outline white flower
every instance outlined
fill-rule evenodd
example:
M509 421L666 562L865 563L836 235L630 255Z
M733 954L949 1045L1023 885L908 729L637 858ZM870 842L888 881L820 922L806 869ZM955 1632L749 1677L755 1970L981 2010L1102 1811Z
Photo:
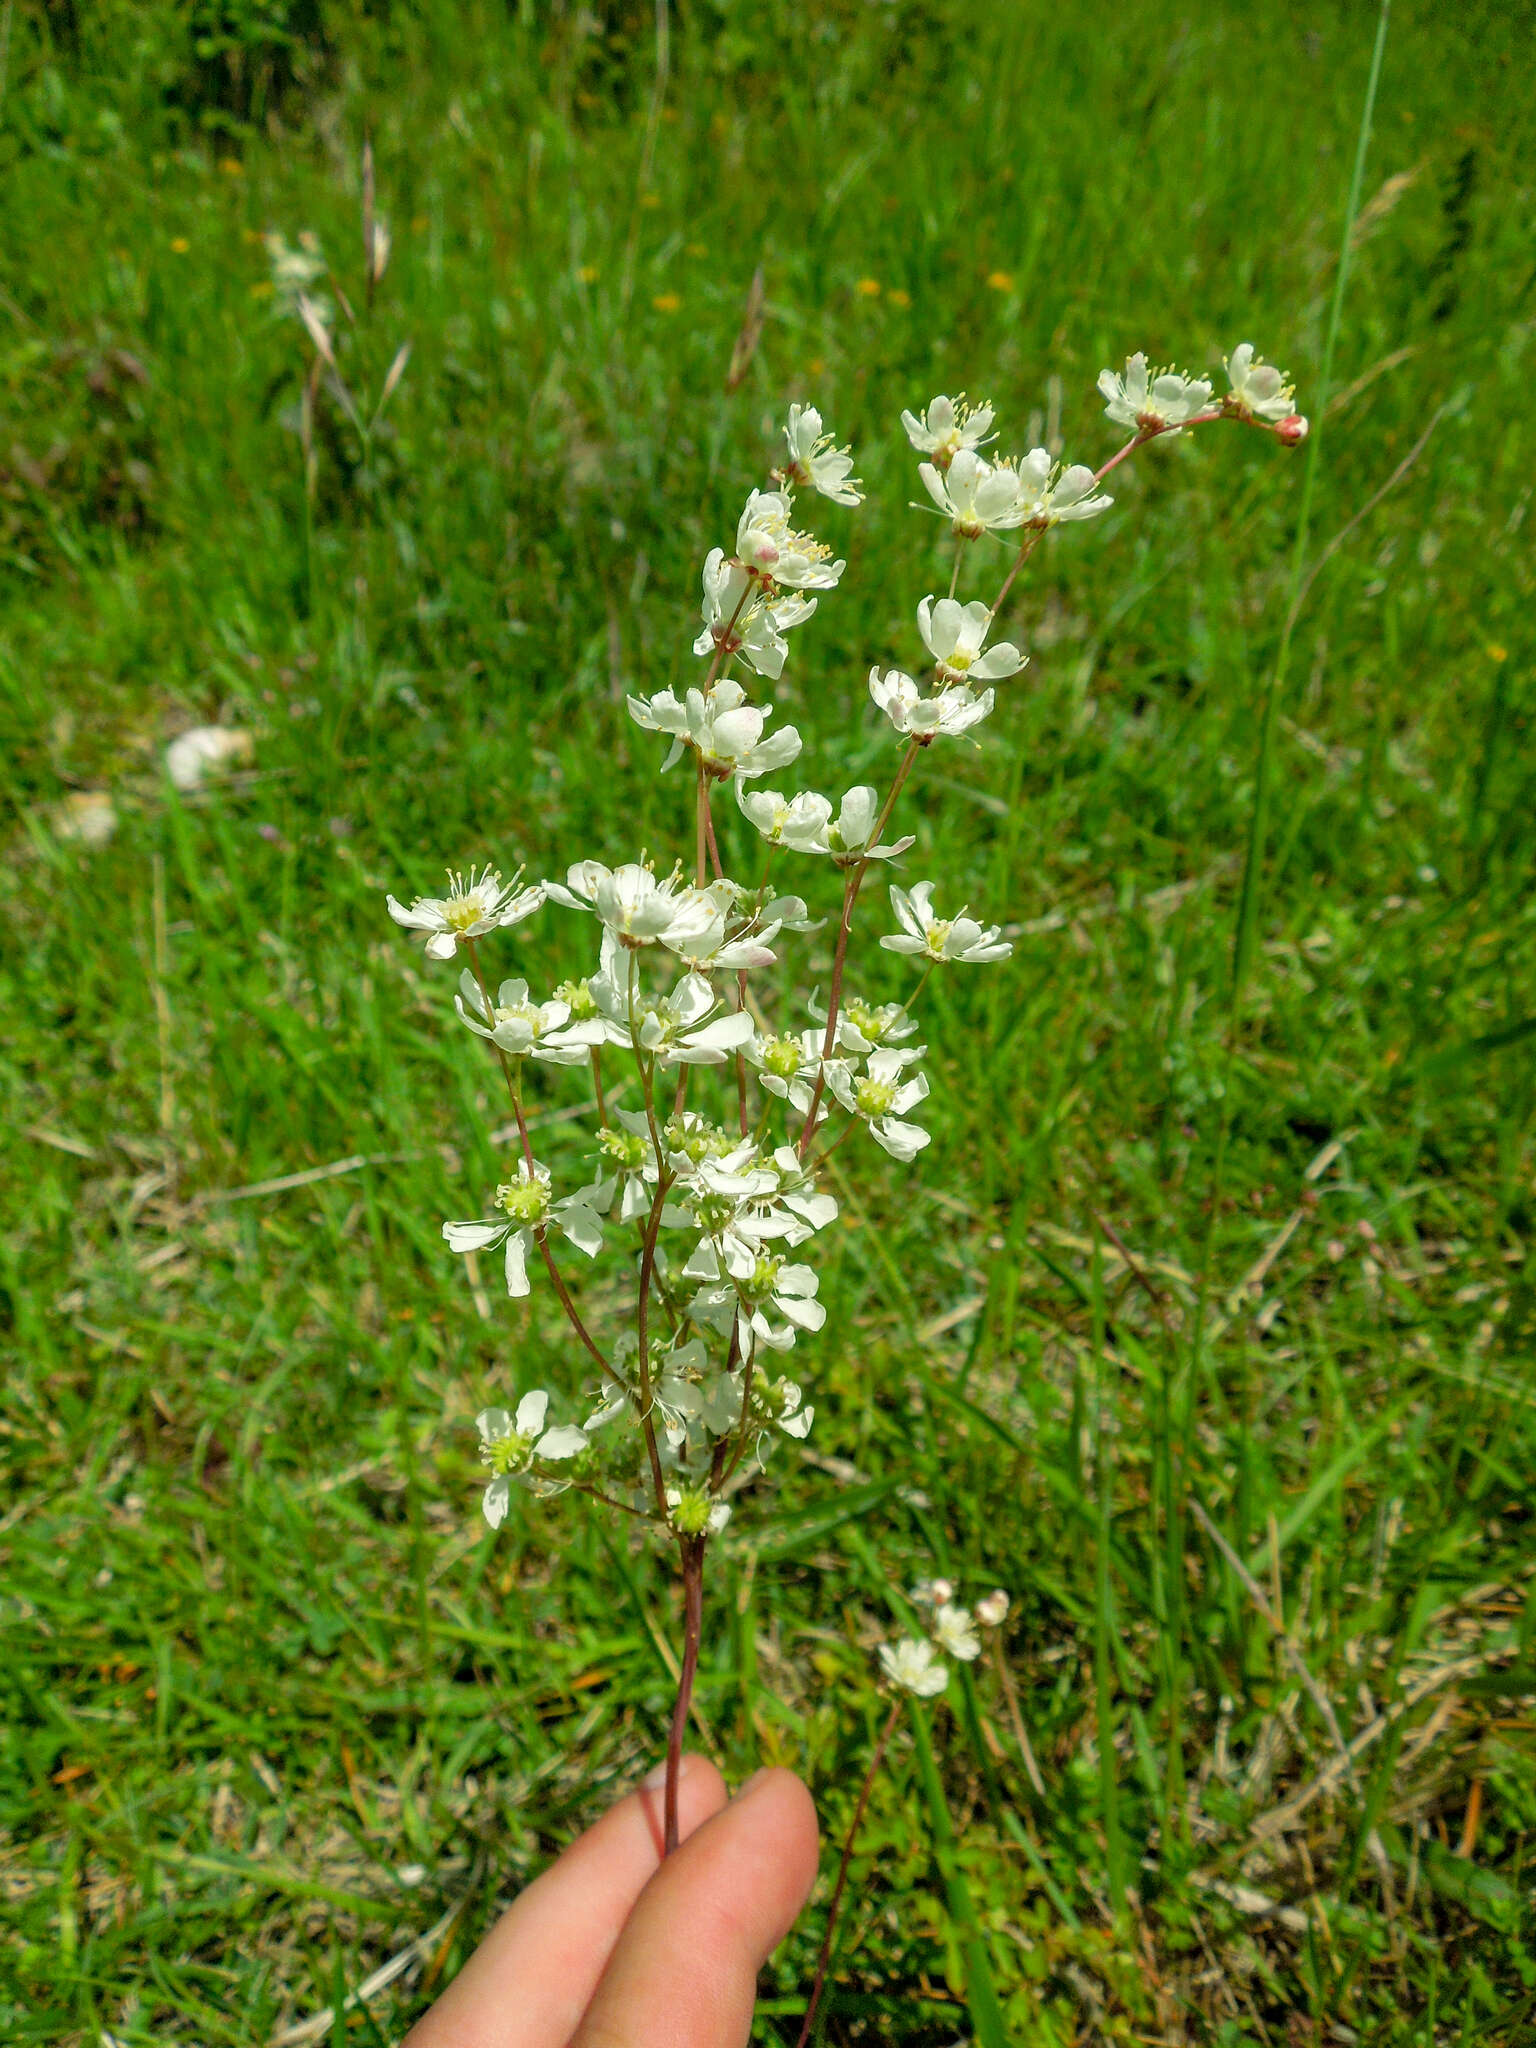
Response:
M808 1029L796 1034L755 1033L743 1046L744 1057L759 1072L766 1091L788 1101L794 1109L805 1115L809 1111L815 1079L821 1067L821 1049L824 1033Z
M1007 462L993 466L971 450L963 447L954 457L945 473L928 462L919 466L919 474L939 510L951 519L954 534L972 540L984 534L1021 526L1026 514L1020 502L1017 473Z
M872 700L886 715L897 732L926 743L939 736L957 736L989 716L994 704L994 693L990 688L978 695L961 683L942 689L935 697L925 698L916 682L902 672L892 669L882 677L877 667L870 671L869 689Z
M704 599L701 607L704 627L692 646L699 656L740 654L758 674L775 680L781 674L788 651L785 633L813 615L818 601L795 592L769 603L761 599L759 581L717 547L707 557L703 573Z
M1010 1603L1008 1594L1003 1589L996 1589L977 1602L974 1611L975 1620L984 1627L993 1628L1001 1626L1009 1611Z
M1110 420L1143 433L1173 432L1210 402L1212 387L1208 380L1190 378L1169 368L1149 372L1146 355L1139 351L1128 358L1123 375L1104 369L1097 381L1098 389L1108 402L1105 410Z
M900 1003L872 1004L859 997L845 995L839 1011L836 1042L841 1049L862 1055L884 1045L895 1044L911 1038L919 1026ZM825 1025L828 1010L814 991L807 1006L811 1015Z
M670 689L648 699L628 698L629 714L645 729L672 734L675 743L663 765L670 768L687 745L695 751L707 774L717 779L754 777L788 765L801 752L801 738L794 727L785 725L765 740L762 733L772 711L747 704L743 688L730 677L717 682L708 694L691 687L681 701Z
M990 439L994 412L989 404L970 409L962 397L954 399L941 395L931 400L921 419L906 410L902 412L901 421L913 448L930 456L934 467L941 472L948 469L955 455L963 449L973 451Z
M811 488L839 504L852 507L862 502L863 494L858 485L860 480L851 476L852 456L848 448L836 449L832 435L823 434L822 415L814 408L791 405L784 433L789 453L788 478L796 484Z
M271 281L276 299L288 305L325 275L328 267L317 238L310 230L300 234L297 246L290 244L280 232L271 229L262 237L269 262Z
M1112 506L1113 500L1108 494L1096 493L1095 473L1082 463L1063 468L1053 463L1048 451L1037 447L1018 461L1019 499L1027 525L1044 529L1058 523L1081 521L1095 516Z
M557 1064L577 1064L587 1056L587 1044L560 1036L551 1040L550 1033L560 1033L571 1017L570 1004L556 998L541 1004L530 1001L528 985L522 978L502 981L492 1007L488 1008L485 995L472 972L464 970L454 1004L460 1018L470 1030L514 1057L532 1056Z
M427 933L426 956L440 961L451 957L460 941L477 938L493 930L513 926L531 915L545 900L544 884L532 884L519 890L520 871L505 885L495 869L488 867L481 872L472 866L465 874L449 871L449 889L444 899L416 898L408 909L391 895L386 899L390 915L399 925Z
M601 1222L579 1195L552 1201L549 1170L537 1162L530 1168L526 1160L518 1160L516 1180L497 1187L492 1204L503 1213L497 1218L444 1223L441 1232L452 1250L459 1253L478 1252L505 1243L505 1272L508 1295L519 1298L528 1295L527 1252L552 1222L589 1258L602 1248Z
M910 1597L915 1604L926 1607L938 1608L949 1604L953 1598L954 1588L951 1582L943 1577L919 1581L911 1590Z
M831 816L831 804L827 798L814 792L802 792L787 800L779 791L748 791L744 784L737 784L738 807L760 834L774 846L782 845L798 851L825 851L825 832Z
M892 906L905 932L881 937L880 946L894 952L921 955L934 962L978 963L1002 959L1012 953L1011 942L1001 941L999 926L984 927L961 912L953 919L939 920L930 907L934 883L923 880L908 892L893 884L890 893Z
M819 1282L815 1271L807 1265L791 1263L741 1239L723 1238L724 1264L711 1238L703 1239L683 1271L705 1281L689 1306L689 1313L728 1329L733 1315L737 1319L743 1355L751 1355L754 1338L775 1351L793 1347L797 1330L817 1331L825 1324L826 1310L816 1298ZM770 1312L784 1318L777 1327L768 1320Z
M829 560L831 549L810 535L793 530L789 524L792 507L790 496L785 492L753 490L739 521L736 542L736 558L759 577L786 589L823 589L835 587L847 563Z
M949 1655L961 1661L972 1661L980 1654L980 1641L975 1632L971 1615L967 1609L953 1604L944 1604L938 1609L931 1624L932 1634L939 1647Z
M1279 370L1256 356L1252 343L1243 342L1224 363L1232 390L1226 402L1227 409L1241 417L1278 423L1294 415L1294 388Z
M659 943L675 949L708 930L716 915L716 906L708 894L682 882L676 873L659 881L651 868L641 863L628 863L612 870L594 859L575 863L568 871L565 885L549 882L542 885L549 898L568 908L593 910L622 945L633 948Z
M707 978L691 970L678 981L670 997L645 996L638 1005L637 1036L640 1048L652 1056L661 1069L682 1065L715 1065L724 1063L729 1053L752 1038L754 1028L750 1015L745 1010L727 1011L712 1017L719 1003Z
M828 1063L828 1082L835 1097L849 1112L867 1122L870 1134L889 1154L906 1164L931 1141L928 1132L903 1120L907 1111L929 1095L928 1079L919 1072L903 1080L903 1069L910 1060L920 1057L924 1048L884 1048L871 1052L866 1058L864 1074L856 1077L845 1062Z
M948 1671L930 1643L908 1638L893 1646L883 1643L878 1646L878 1654L886 1676L891 1682L919 1697L933 1697L943 1691L947 1683Z
M936 601L930 594L918 606L919 629L941 678L947 683L1001 680L1013 675L1025 665L1025 658L1014 644L1003 641L983 654L983 645L993 617L988 605L977 600L963 606L950 597Z
M876 859L888 860L896 858L915 842L912 834L895 842L872 845L870 841L876 827L880 805L878 793L873 786L861 785L847 792L841 802L837 818L825 828L822 850L829 852L839 866L851 866L865 860Z
M484 1409L475 1419L481 1440L481 1460L490 1466L494 1475L485 1491L482 1504L485 1517L492 1528L499 1527L507 1512L512 1478L524 1479L535 1460L560 1461L575 1457L587 1448L587 1437L580 1427L566 1426L544 1429L550 1396L539 1389L523 1395L514 1418L503 1408ZM534 1479L535 1491L561 1490Z

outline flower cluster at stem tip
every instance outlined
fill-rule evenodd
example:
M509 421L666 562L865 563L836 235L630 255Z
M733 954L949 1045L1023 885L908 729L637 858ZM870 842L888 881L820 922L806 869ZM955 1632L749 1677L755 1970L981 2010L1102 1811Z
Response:
M1004 927L974 915L961 890L910 876L887 885L894 926L864 958L916 978L874 994L854 984L854 922L864 884L918 844L891 823L901 793L932 746L975 732L1027 667L1023 648L994 629L1021 570L1052 528L1076 526L1110 509L1104 478L1140 445L1220 418L1261 428L1292 445L1306 433L1289 382L1243 342L1227 360L1228 393L1216 399L1210 379L1150 368L1141 353L1099 379L1108 417L1132 437L1095 470L1039 448L999 455L994 407L942 394L901 418L929 498L950 529L949 589L913 606L912 670L875 663L867 689L894 750L888 773L839 792L766 785L800 760L802 735L752 695L752 678L780 679L799 633L839 588L847 562L814 528L808 505L855 510L864 496L852 459L810 405L790 407L782 455L703 566L696 674L682 686L628 696L634 725L666 741L660 772L678 766L679 860L580 858L542 881L486 863L449 872L445 893L387 905L432 961L457 963L456 1017L502 1069L510 1111L508 1158L481 1216L442 1224L448 1248L470 1259L500 1250L507 1294L524 1298L542 1277L568 1323L572 1368L558 1397L540 1389L479 1415L487 1521L499 1526L515 1486L545 1497L575 1489L642 1521L693 1551L725 1527L734 1495L783 1438L805 1439L816 1410L780 1364L824 1326L817 1247L840 1213L828 1160L853 1180L881 1155L909 1167L930 1143L919 1116L930 1091L917 1006L930 974L1006 961L1013 947ZM927 1632L879 1650L884 1674L896 1687L932 1696L1008 1610L1001 1591L966 1610L938 1580L915 1595ZM492 982L484 953L548 905L569 913L593 939L579 968L545 995L519 975ZM529 1100L561 1087L582 1097L558 1108L559 1154L536 1157ZM570 1251L617 1260L621 1311L590 1321L616 1290L583 1290ZM959 586L1000 542L1008 549L992 597L962 595ZM785 950L799 941L819 953L817 986L783 973ZM740 854L750 881L728 872L725 853ZM282 251L296 287L304 262Z

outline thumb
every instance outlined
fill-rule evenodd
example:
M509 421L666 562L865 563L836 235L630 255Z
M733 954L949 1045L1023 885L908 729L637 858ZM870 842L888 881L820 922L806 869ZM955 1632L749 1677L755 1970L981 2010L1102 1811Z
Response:
M786 1770L768 1770L749 1781L732 1803L698 1830L651 1878L631 1914L570 2048L744 2048L750 2034L758 1971L794 1920L816 1881L818 1840L814 1806L802 1782Z

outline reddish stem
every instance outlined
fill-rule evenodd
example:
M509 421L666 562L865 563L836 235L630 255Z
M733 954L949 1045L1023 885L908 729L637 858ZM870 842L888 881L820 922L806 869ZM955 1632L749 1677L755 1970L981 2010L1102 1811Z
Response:
M702 1579L706 1537L694 1536L679 1538L684 1592L684 1652L669 1734L664 1795L664 1855L670 1855L678 1846L678 1789L683 1741L688 1719L698 1660L702 1623Z

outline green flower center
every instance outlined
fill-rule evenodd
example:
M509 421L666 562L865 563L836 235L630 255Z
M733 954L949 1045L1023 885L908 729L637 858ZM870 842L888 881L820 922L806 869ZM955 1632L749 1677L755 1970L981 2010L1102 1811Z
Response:
M567 1004L573 1021L591 1021L599 1015L598 1006L587 981L566 980L554 992L557 999Z
M527 1467L532 1455L534 1439L512 1432L494 1439L482 1447L482 1459L498 1477L520 1472Z
M759 1256L750 1275L739 1283L743 1293L754 1306L760 1305L773 1295L783 1260Z
M786 1036L765 1039L762 1050L763 1064L766 1071L779 1078L790 1079L799 1073L802 1062L802 1047L797 1039Z
M896 1089L893 1083L864 1077L857 1081L854 1092L858 1111L867 1118L873 1119L888 1115L894 1108Z
M499 1185L493 1201L513 1222L521 1226L533 1226L543 1221L548 1213L550 1205L549 1191L541 1181L536 1179Z
M639 1171L645 1163L647 1147L643 1135L619 1129L607 1128L599 1132L599 1149L604 1157L625 1171Z
M691 1488L682 1492L678 1501L671 1509L671 1520L675 1529L684 1535L696 1536L704 1533L707 1528L713 1505L708 1495L700 1489Z
M720 1158L732 1150L734 1141L718 1126L706 1123L687 1127L678 1120L670 1120L663 1129L669 1151L683 1154L692 1164L697 1165L707 1158Z

